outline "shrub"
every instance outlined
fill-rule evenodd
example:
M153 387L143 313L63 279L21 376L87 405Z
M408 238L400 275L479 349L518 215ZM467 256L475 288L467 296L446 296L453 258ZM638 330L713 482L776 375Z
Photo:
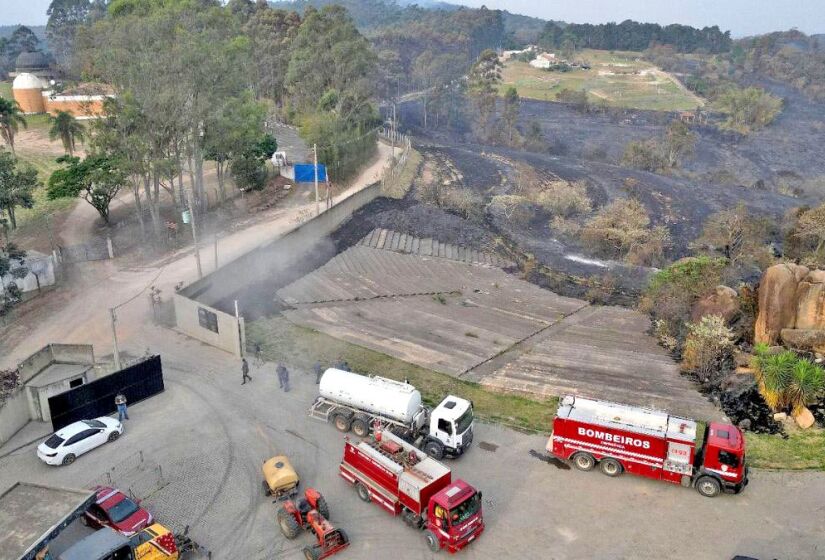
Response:
M782 111L783 102L781 98L777 97L758 87L739 88L732 86L720 95L716 101L717 108L728 115L726 120L721 123L720 128L737 132L741 134L747 134L768 126Z
M639 265L648 265L663 259L665 249L670 246L670 236L666 228L659 226L651 228L649 217L643 205L638 200L620 199L604 207L586 223L581 232L581 239L597 252L609 257L627 257L630 262Z
M733 331L727 327L723 318L717 315L707 315L702 317L699 323L686 323L688 334L683 353L683 369L695 372L704 382L713 371L721 369L722 364L730 355L734 340Z
M650 172L657 172L667 167L667 161L663 153L663 149L660 143L654 139L649 140L630 142L626 145L621 161L622 165Z
M555 215L566 217L574 215L587 213L591 211L591 201L587 194L586 184L582 181L572 182L560 180L550 182L544 185L541 191L537 193L533 199L538 206Z
M502 216L507 220L515 224L522 225L528 224L534 218L534 211L529 201L525 196L515 195L498 195L493 196L488 206L488 212Z
M684 324L689 316L691 308L696 299L704 295L719 284L722 272L727 264L725 260L703 256L684 259L655 274L651 279L648 286L639 303L640 309L663 322L662 328L669 336L679 339L682 334Z
M746 265L761 269L765 268L772 263L773 257L768 245L769 235L772 228L770 221L764 218L752 217L742 202L736 208L722 211L712 214L704 223L701 236L695 240L692 245L695 250L711 254L720 254L725 257L732 266L741 265Z

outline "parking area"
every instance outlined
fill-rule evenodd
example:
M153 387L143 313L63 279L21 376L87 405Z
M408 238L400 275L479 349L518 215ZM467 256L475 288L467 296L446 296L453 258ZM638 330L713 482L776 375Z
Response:
M25 445L24 436L38 435L34 424L0 450L0 487L5 488L19 480L75 488L110 480L124 491L132 490L161 523L179 531L189 524L193 538L213 551L213 559L301 559L301 549L312 540L308 533L291 542L283 538L275 522L276 505L262 495L260 467L264 459L277 453L288 454L304 485L316 487L328 498L334 524L347 530L353 545L335 558L413 560L433 557L417 533L373 505L362 503L336 472L343 450L343 436L332 427L306 418L306 410L317 394L312 374L291 370L292 391L279 391L273 363L251 369L252 382L242 386L239 362L227 354L161 328L146 328L144 341L163 357L167 391L131 408L123 437L84 456L68 467L49 467L37 460L33 444ZM825 473L811 472L789 473L753 472L749 488L741 495L706 499L691 490L626 475L614 481L599 474L560 469L531 457L530 449L542 450L547 437L520 433L495 425L477 424L475 444L467 455L448 463L455 474L483 490L486 533L461 555L470 559L533 558L578 559L662 558L673 559L726 559L740 554L762 559L811 559L823 557Z

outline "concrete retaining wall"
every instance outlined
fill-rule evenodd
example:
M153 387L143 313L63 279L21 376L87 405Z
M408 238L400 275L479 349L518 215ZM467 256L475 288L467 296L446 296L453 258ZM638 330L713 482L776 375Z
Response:
M52 362L86 364L93 365L95 360L92 345L76 344L49 344L29 357L18 365L19 373L21 377L21 383L25 384Z
M321 243L356 211L379 196L381 192L381 183L376 183L357 192L313 218L282 235L224 265L212 273L182 289L174 297L177 328L182 332L196 339L241 356L245 338L242 318L239 326L233 314L218 309L222 307L228 311L227 304L235 294L268 278L276 277L281 271L287 270ZM216 322L218 332L202 325L204 312L213 313L216 317L211 324L213 328Z

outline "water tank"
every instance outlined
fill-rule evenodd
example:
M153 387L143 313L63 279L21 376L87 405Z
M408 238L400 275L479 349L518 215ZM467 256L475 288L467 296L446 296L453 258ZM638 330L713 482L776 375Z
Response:
M319 388L320 395L325 398L363 410L384 416L406 424L411 424L414 417L421 407L422 400L421 395L412 385L376 376L365 376L337 369L331 368L326 370L320 381Z

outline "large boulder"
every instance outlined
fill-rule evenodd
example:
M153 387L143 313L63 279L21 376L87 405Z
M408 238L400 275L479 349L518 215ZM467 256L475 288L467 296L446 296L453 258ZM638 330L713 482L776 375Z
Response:
M825 329L782 329L781 334L782 342L787 346L794 349L819 353L825 352Z
M815 270L808 273L799 283L796 292L796 299L797 303L795 329L825 330L825 270Z
M726 323L730 323L739 313L740 309L740 304L737 292L733 289L723 285L719 285L710 293L699 299L693 306L691 313L691 321L695 323L700 321L702 317L710 315L717 315L722 317Z
M782 329L794 329L797 308L796 303L796 293L799 282L809 273L809 268L800 265L790 264L779 264L769 267L765 272L760 283L758 298L758 304L759 310L755 326L754 341L760 343L775 344L778 340Z
M803 429L807 429L813 426L815 422L815 419L811 411L807 408L803 408L798 414L794 415L794 420L799 427Z

